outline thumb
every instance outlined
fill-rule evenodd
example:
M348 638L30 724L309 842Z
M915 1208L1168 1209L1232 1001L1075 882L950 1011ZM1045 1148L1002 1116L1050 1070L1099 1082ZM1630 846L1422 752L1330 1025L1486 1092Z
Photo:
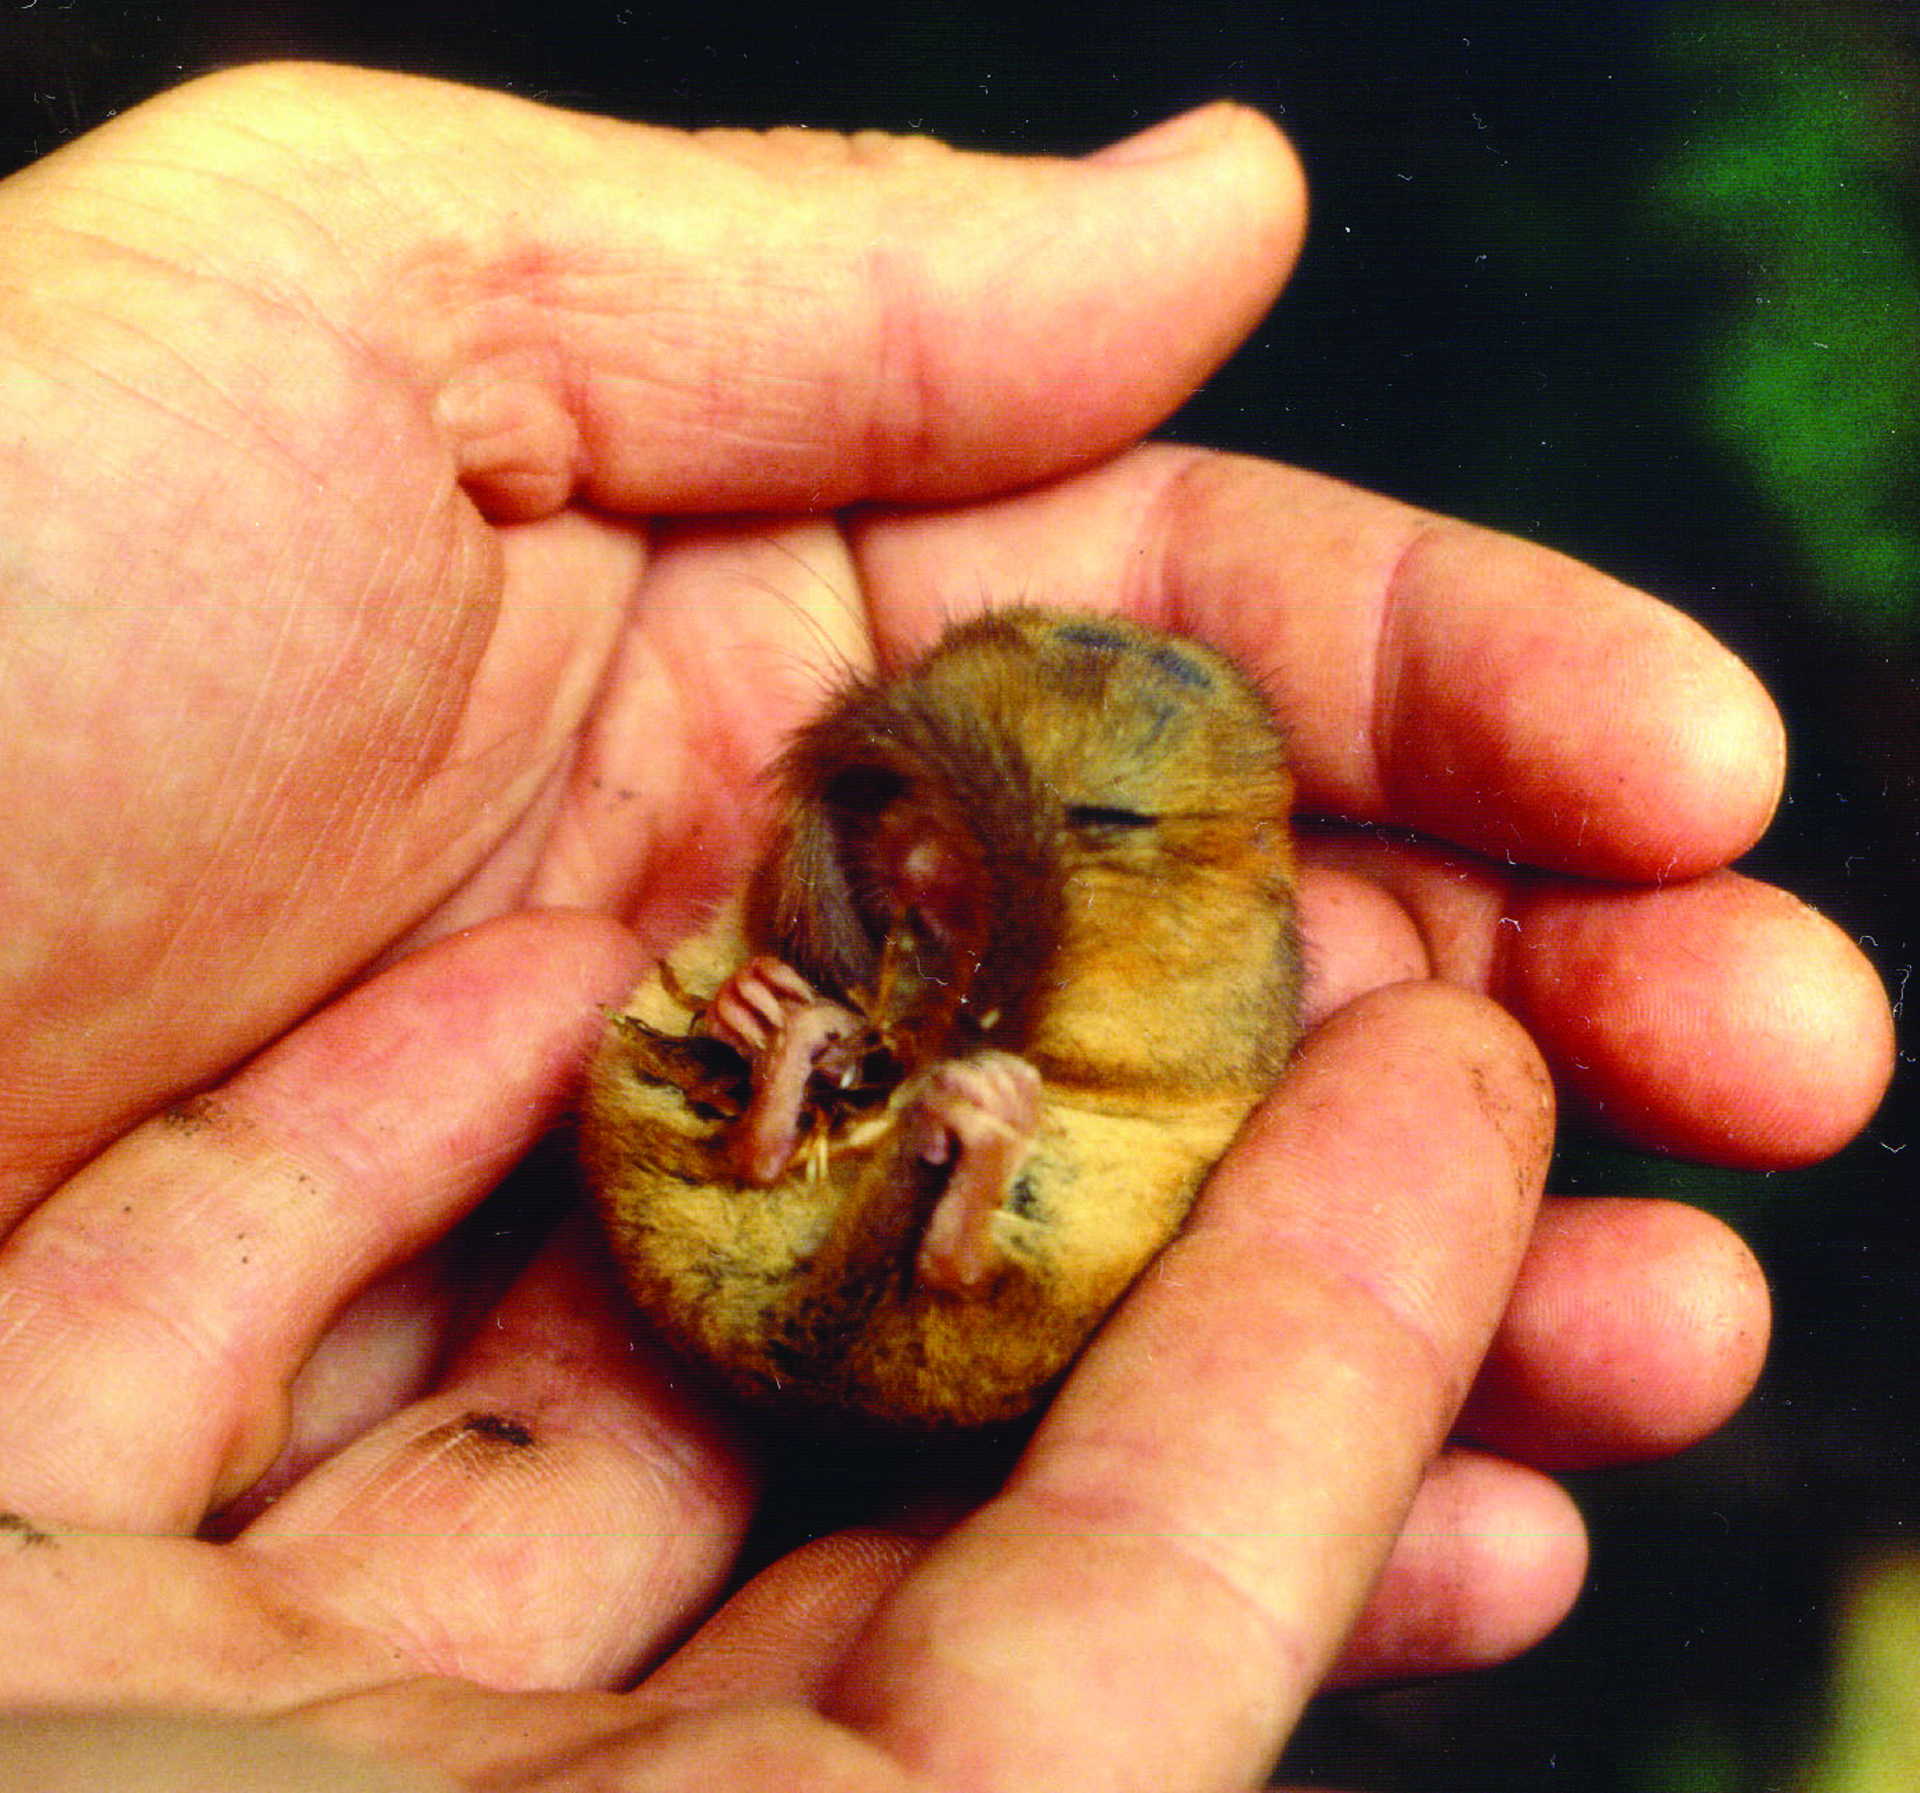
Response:
M283 275L300 302L404 371L430 404L468 489L494 515L538 517L577 495L620 512L831 507L854 500L949 500L1034 480L1105 454L1156 425L1218 365L1270 305L1296 254L1305 210L1299 170L1283 138L1257 113L1215 104L1081 162L965 154L927 140L805 131L685 133L562 112L499 94L367 70L282 64L225 72L177 89L38 165L43 179L83 157L113 156L117 231L144 212L164 251L253 288ZM253 228L233 229L235 187L259 197ZM220 206L196 206L182 180L204 180Z

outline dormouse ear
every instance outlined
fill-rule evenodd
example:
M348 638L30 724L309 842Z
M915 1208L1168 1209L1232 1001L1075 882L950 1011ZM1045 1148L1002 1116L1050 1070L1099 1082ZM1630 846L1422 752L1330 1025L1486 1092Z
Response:
M755 950L783 958L823 993L843 995L871 980L876 952L859 920L835 834L824 808L818 802L802 800L791 803L773 830L768 850L757 867L747 890L744 920L749 943Z

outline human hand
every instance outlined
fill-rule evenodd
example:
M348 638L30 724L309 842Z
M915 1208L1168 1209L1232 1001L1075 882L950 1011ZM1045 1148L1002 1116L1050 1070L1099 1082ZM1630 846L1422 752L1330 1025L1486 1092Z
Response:
M956 159L930 147L673 137L386 77L303 70L228 76L133 115L2 189L10 416L34 422L4 450L9 711L27 720L0 770L31 829L7 865L6 1206L19 1225L0 1263L6 1497L36 1518L97 1528L13 1551L16 1698L286 1712L469 1772L531 1773L586 1748L672 1783L672 1748L815 1752L890 1777L889 1758L793 1710L728 1717L729 1697L816 1705L945 1780L1115 1779L1212 1786L1258 1771L1393 1548L1342 1672L1403 1672L1497 1657L1557 1619L1579 1576L1578 1519L1535 1470L1672 1448L1716 1422L1754 1373L1765 1305L1738 1243L1684 1209L1633 1203L1556 1206L1520 1261L1548 1128L1533 1048L1475 989L1509 1005L1570 1089L1645 1142L1759 1164L1817 1157L1860 1124L1886 1069L1885 1009L1846 943L1784 898L1715 871L1762 827L1779 777L1778 724L1746 675L1679 618L1557 558L1280 468L1155 448L1073 475L1153 424L1264 308L1299 231L1292 164L1257 120L1203 114L1187 154L1094 167ZM1326 1025L1170 1257L1099 1344L1010 1484L931 1550L899 1528L835 1537L775 1567L634 1696L482 1692L618 1685L710 1603L753 1505L744 1450L640 1361L578 1246L558 1244L442 1364L454 1298L422 1274L334 1314L464 1213L555 1112L594 1010L638 970L626 936L582 917L509 919L402 961L233 1076L232 1068L379 958L533 902L626 912L655 947L745 851L751 774L839 665L916 644L953 608L1008 598L1120 604L1239 652L1276 691L1312 810L1425 830L1469 857L1367 837L1325 841L1303 892ZM918 507L829 524L660 526L649 517L873 500ZM178 1538L278 1456L277 1500L224 1547ZM1431 1459L1506 1304L1468 1419L1480 1445Z

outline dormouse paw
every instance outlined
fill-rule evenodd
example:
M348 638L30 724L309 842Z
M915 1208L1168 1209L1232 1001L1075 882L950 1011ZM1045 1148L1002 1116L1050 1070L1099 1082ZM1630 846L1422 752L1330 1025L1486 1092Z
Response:
M1042 1087L1039 1073L1026 1060L1005 1052L986 1051L964 1058L945 1061L933 1069L910 1120L909 1147L927 1164L951 1164L948 1180L928 1224L917 1258L918 1277L930 1288L961 1295L981 1287L1005 1259L993 1227L1038 1134Z
M707 1006L697 1028L741 1052L751 1069L752 1095L729 1143L735 1171L743 1181L769 1186L784 1173L796 1150L808 1081L817 1071L832 1075L847 1067L840 1046L860 1033L860 1018L843 1006L817 994L800 974L780 959L757 956L729 976Z

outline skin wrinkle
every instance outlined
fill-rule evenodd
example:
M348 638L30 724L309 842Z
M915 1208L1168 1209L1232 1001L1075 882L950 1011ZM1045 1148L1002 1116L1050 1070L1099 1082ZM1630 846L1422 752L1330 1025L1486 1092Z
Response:
M281 439L259 428L255 415L212 378L206 366L191 362L160 335L131 328L116 312L61 294L59 317L70 340L75 322L88 324L157 354L195 389L213 397L226 411L231 422L248 432L250 452L275 454L301 480L320 483L320 470L301 466ZM35 341L35 370L52 378L52 362L63 361L83 371L86 385L77 382L69 389L78 396L88 387L102 387L135 400L143 408L161 416L184 434L233 447L231 436L174 400L165 402L72 347L39 338ZM181 268L157 254L106 241L90 242L89 233L65 226L48 225L23 233L75 239L99 252L101 258L125 262L165 275L169 281L213 288L225 301L258 310L263 304L258 292L201 271ZM9 286L1 290L37 301L43 297L41 288Z
M101 391L126 397L143 409L166 419L168 423L223 448L231 444L211 427L196 422L173 404L156 402L147 390L82 354L78 348L50 343L39 348L33 373L57 384L57 365L65 365L81 376L62 388L83 405L94 405ZM125 468L121 462L109 459L107 444L77 438L74 446L91 457L86 465L118 483L131 483L144 478L146 468ZM152 337L123 331L126 339L152 347ZM256 451L268 445L263 438L251 445ZM169 463L168 474L177 474L180 463ZM64 314L69 317L83 315L74 307Z
M82 1669L77 1685L119 1687L130 1702L259 1713L275 1711L296 1695L287 1687L289 1664L303 1664L305 1685L331 1692L365 1651L364 1641L335 1630L315 1614L312 1601L288 1594L263 1560L183 1539L145 1546L196 1560L191 1600L164 1608L172 1646L129 1653L114 1649L120 1598L137 1598L147 1590L132 1588L118 1538L54 1529L57 1551L46 1553L45 1577L57 1583L82 1580L98 1564L108 1605L93 1600L68 1616L75 1624L65 1647L84 1650L91 1661L63 1666ZM13 1637L27 1634L36 1597L37 1564L0 1564ZM68 1709L94 1702L74 1700L68 1679L39 1693L39 1704ZM13 1695L22 1704L37 1703L30 1681ZM29 1668L31 1652L9 1652L18 1668ZM221 1639L212 1650L205 1640L212 1635Z
M537 801L518 806L510 800L512 788L524 788L537 779L537 788L557 793L564 787L578 743L564 744L551 765L535 763L521 749L527 730L505 732L489 740L469 740L475 707L498 698L480 686L470 683L466 703L451 728L448 745L428 774L428 779L455 774L470 783L485 770L488 760L530 759L506 796L492 807L509 818L507 827L492 837L496 846L509 835L514 814L537 807ZM550 732L567 716L590 713L596 697L612 674L621 619L610 610L600 624L601 642L592 652L577 644L568 657L573 669L572 680L558 684L542 724ZM484 613L489 631L473 663L483 669L496 652L496 635L508 618L497 597ZM452 892L441 886L423 907L423 914L447 898ZM455 671L444 687L450 692L462 682ZM534 856L538 843L530 840L527 852ZM454 551L466 538L454 536ZM546 838L544 826L539 831L540 842ZM533 875L530 866L521 883Z
M455 1581L448 1561L449 1582L437 1599L409 1572L382 1572L385 1551L397 1530L362 1518L349 1528L305 1532L301 1538L254 1545L244 1535L237 1546L243 1554L279 1560L294 1589L305 1591L306 1602L367 1646L369 1688L396 1674L469 1677L483 1684L503 1684L515 1676L512 1638L472 1633L467 1581L492 1587L492 1598L503 1611L515 1611L518 1579L538 1587L549 1578L541 1557L552 1552L556 1542L533 1532L489 1532L472 1524L472 1517L429 1499L419 1504L435 1516L434 1539L456 1536L465 1546L465 1574ZM442 1461L436 1457L413 1462L401 1473L390 1460L367 1477L368 1488L385 1499L421 1490L431 1495ZM526 1685L539 1685L551 1678L550 1674L528 1674ZM516 1480L529 1481L528 1470L516 1464ZM508 1468L494 1463L495 1475Z
M399 1676L462 1676L470 1673L457 1629L462 1617L457 1606L446 1612L416 1598L412 1586L395 1587L364 1565L352 1551L316 1551L311 1537L295 1546L277 1545L263 1552L242 1538L240 1549L259 1560L282 1559L281 1566L296 1599L329 1616L361 1650L364 1668L357 1680L342 1679L317 1690L331 1703L361 1692L376 1693ZM291 1701L274 1709L289 1710Z
M1058 1534L1066 1544L1086 1536L1166 1554L1228 1595L1231 1604L1251 1616L1272 1646L1275 1685L1309 1685L1316 1656L1306 1633L1314 1620L1305 1613L1284 1614L1254 1585L1263 1566L1236 1561L1235 1542L1241 1539L1256 1540L1263 1535L1219 1528L1171 1527L1151 1509L1130 1498L1122 1480L1112 1480L1103 1494L1082 1493L1062 1485L1051 1471L1048 1477L1020 1481L999 1504L1030 1504L1059 1522L1052 1525L1013 1524L999 1511L981 1529L1026 1537ZM1153 1466L1148 1448L1109 1438L1096 1447L1080 1444L1062 1464L1100 1460L1116 1462L1123 1477L1130 1458Z
M245 253L254 298L282 308L303 323L325 330L331 317L352 314L356 295L361 310L371 311L379 301L378 290L348 246L407 216L379 184L354 177L364 165L345 138L330 138L326 155L310 153L300 129L260 132L230 112L218 122L230 141L253 154L233 158L229 167L219 152L197 150L191 161L131 157L117 150L114 165L152 175L167 203L143 202L130 181L118 180L109 188L88 189L83 180L70 181L69 188L145 219L178 226L187 251L182 271L192 270L204 255L206 245L196 223L237 195L237 214L265 213L281 228L276 235L254 232ZM326 195L330 214L343 215L349 198L358 198L365 208L344 232L294 196L295 188ZM273 183L258 181L241 170L261 163L296 166L308 177L304 183L286 179L278 165ZM196 136L207 133L211 121L203 116L192 121ZM224 78L217 74L196 85L217 88ZM183 90L157 97L163 105Z
M278 636L281 647L277 651L283 651L284 647L293 626L292 612L289 612L284 625ZM262 440L277 446L275 435L270 434L264 438L254 437L256 448ZM192 922L192 917L190 915L183 919L182 927L190 929ZM374 601L370 592L367 601L367 608L370 609L374 607ZM409 701L415 702L420 700L410 690ZM97 369L91 371L96 379L100 377ZM314 544L310 551L314 552L318 552L318 544ZM406 726L408 719L402 717L402 727ZM135 393L134 396L141 398L142 402L145 403L143 395ZM365 802L367 799L356 799L359 801ZM236 815L236 827L238 823L238 818ZM250 835L256 831L249 830ZM295 465L297 469L298 464L296 460ZM419 687L414 687L413 690L419 689ZM427 526L423 524L423 530ZM263 683L261 688L265 688ZM268 668L270 673L271 667Z
M1135 532L1140 552L1127 558L1122 606L1135 605L1141 618L1176 634L1205 633L1179 576L1180 552L1195 517L1206 516L1208 487L1218 482L1218 472L1203 453L1192 452L1166 463L1166 474L1143 508L1142 519ZM1257 668L1249 666L1247 672L1274 705Z
M773 427L780 408L768 402L768 394L788 388L796 395L784 411L796 419L809 416L814 383L785 377L767 378L753 368L697 368L676 379L653 360L643 368L629 371L601 366L594 379L596 397L589 404L590 419L646 406L681 415L672 420L681 451L691 446L702 458L712 453L712 445L739 450L758 465L770 454L783 455L793 466L767 465L764 476L777 491L797 490L793 483L796 471L815 479L814 466L822 445L821 431ZM757 401L750 406L720 399L715 387L745 377L752 381ZM693 399L691 406L670 402L662 407L649 397L632 398L635 390L642 394L665 393L670 401ZM614 433L596 422L588 425L588 442ZM838 486L827 497L840 501L846 495ZM609 403L601 395L611 390L623 395ZM598 481L590 479L589 490L598 491Z
M524 807L517 821L495 846L487 863L466 877L434 906L425 930L383 953L377 963L385 966L427 940L501 913L544 907L607 908L598 890L570 885L565 881L576 838L558 831L558 822L569 805L586 801L575 785L582 748L578 738L570 742L544 783Z
M1309 1257L1302 1252L1299 1232L1286 1224L1290 1217L1276 1213L1263 1228L1241 1228L1235 1251L1250 1250L1271 1261L1286 1266L1291 1277L1352 1298L1380 1320L1380 1339L1398 1339L1410 1348L1414 1360L1421 1366L1423 1384L1433 1392L1431 1404L1436 1414L1450 1416L1464 1398L1471 1378L1448 1369L1450 1354L1436 1333L1421 1323L1388 1292L1392 1284L1385 1265L1378 1276L1369 1276L1347 1255ZM1186 1252L1201 1250L1184 1235L1175 1239L1152 1273L1177 1276L1183 1273ZM1438 1451L1448 1420L1443 1417L1432 1428L1432 1450ZM1346 1312L1351 1302L1323 1301L1324 1305ZM1342 1336L1349 1344L1360 1335L1357 1328L1348 1328ZM1207 1196L1203 1191L1199 1222L1205 1219Z
M1369 803L1379 814L1392 814L1400 808L1396 800L1402 781L1394 776L1398 756L1395 745L1402 706L1402 690L1407 672L1407 636L1401 622L1407 597L1408 571L1423 547L1459 529L1424 514L1413 518L1391 561L1381 585L1378 628L1371 633L1376 647L1370 661L1372 698L1367 708L1369 749L1372 757Z
M1109 1499L1076 1500L1063 1488L1039 1480L1021 1484L1017 1498L1065 1521L1060 1529L1069 1539L1090 1529L1103 1539L1120 1538L1166 1552L1182 1569L1196 1571L1200 1581L1222 1593L1231 1607L1252 1621L1269 1648L1274 1673L1266 1678L1274 1689L1273 1710L1277 1715L1286 1703L1279 1689L1310 1686L1316 1677L1319 1654L1307 1634L1313 1620L1296 1616L1291 1622L1230 1567L1226 1555L1204 1547L1219 1534L1143 1523L1151 1516L1128 1501L1121 1482L1111 1483ZM1130 1527L1114 1523L1133 1514L1143 1522Z
M281 614L263 661L252 680L253 693L234 741L213 772L207 810L225 821L208 845L202 873L184 890L168 935L156 943L153 954L157 975L167 976L175 958L192 954L194 937L230 907L230 889L266 888L275 869L275 809L284 814L303 805L308 791L288 792L296 756L267 750L263 735L293 732L303 707L300 694L283 708L269 702L269 691L300 630L297 610L289 606ZM341 811L366 800L341 787L329 803L322 792L316 839L326 834L325 810ZM127 806L130 819L144 812L152 801L147 794L135 791ZM307 885L298 865L287 883L295 896ZM315 858L311 847L306 857L309 867Z
M630 508L638 499L635 470L601 471L611 458L599 445L619 435L617 420L636 409L654 409L661 413L654 464L676 478L684 466L716 457L716 450L734 450L754 465L773 505L842 503L847 495L837 483L827 490L815 467L820 443L802 432L772 428L764 391L772 386L748 368L759 402L752 405L722 401L719 386L744 377L741 367L694 369L676 380L651 364L641 372L598 367L580 424L587 457L586 497L614 509ZM793 414L803 416L805 407L795 404ZM664 405L649 395L665 393Z
M846 356L843 364L869 370L861 395L864 424L838 432L861 445L855 457L866 490L880 495L910 487L913 470L932 461L935 442L930 422L941 383L930 369L928 336L921 323L930 308L927 295L910 277L915 263L888 246L893 240L883 223L876 228L858 288L863 300L863 312L850 335L855 343L870 346ZM840 404L849 404L843 387Z
M316 1526L310 1515L291 1539L274 1538L269 1548L301 1555L328 1610L371 1636L396 1638L398 1653L414 1673L472 1676L486 1684L536 1686L632 1677L637 1647L651 1660L673 1637L656 1635L683 1606L698 1608L714 1596L722 1568L695 1575L672 1561L670 1548L688 1526L686 1480L634 1451L624 1435L611 1453L596 1449L596 1436L550 1402L516 1400L516 1414L542 1413L531 1424L537 1443L512 1448L471 1436L463 1409L371 1464L328 1502L340 1514L417 1513L419 1529L460 1539L466 1579L490 1587L489 1604L505 1614L519 1610L515 1589L522 1583L545 1600L588 1592L552 1565L573 1533L615 1532L646 1543L646 1561L629 1563L619 1576L620 1604L634 1615L627 1626L581 1625L606 1635L583 1657L570 1630L539 1656L526 1657L511 1625L473 1628L465 1586L451 1582L422 1589L410 1574L382 1578L370 1564L381 1557L382 1541L413 1529L356 1518L352 1526ZM565 1513L564 1532L522 1518L503 1526L495 1515L524 1511ZM481 1408L493 1409L485 1391L455 1388L454 1401L477 1395Z
M614 290L605 307L590 308L540 295L540 309L563 341L585 337L592 382L581 381L577 414L590 445L619 440L620 400L608 403L598 395L625 382L666 395L666 402L642 400L677 433L699 442L707 428L725 433L727 420L755 416L766 409L765 394L787 387L807 395L817 391L816 376L783 373L762 342L750 343L759 352L746 358L738 332L744 292L758 295L770 287L786 302L775 310L807 321L790 327L792 337L811 351L821 331L837 321L837 308L823 301L816 283L781 282L762 261L749 262L734 275L735 289L718 295L710 283L679 271L670 257L636 268L645 285L645 306L638 319L628 314L635 301L630 290L623 298L613 263L604 268ZM566 326L581 321L608 323L607 339ZM609 447L594 454L594 466L613 466L621 457ZM844 282L837 265L822 270L838 294ZM568 273L568 287L578 286L578 273Z
M476 592L475 600L456 625L444 621L430 642L410 641L400 645L399 654L432 667L432 675L406 680L406 695L393 727L397 738L412 743L429 779L447 768L463 732L467 709L474 697L472 674L485 664L503 619L501 553L489 543L477 543L451 516L437 532L423 519L400 573L383 583L387 590L431 589L440 583ZM470 579L444 569L478 557L485 572ZM386 608L373 597L371 576L363 613L382 619ZM383 754L370 739L362 757L376 762ZM443 503L450 510L455 501L450 491ZM384 633L376 629L367 632L378 641Z
M280 315L305 329L330 334L330 317L315 295L315 264L300 259L313 242L324 244L333 252L331 273L344 280L352 274L353 260L341 252L338 237L307 211L273 191L209 167L170 169L164 164L148 164L161 175L168 203L144 201L126 184L88 189L83 181L68 181L65 192L90 198L103 213L114 209L152 224L175 225L182 216L197 217L198 208L184 197L193 184L238 191L250 202L295 218L303 227L306 240L288 262L303 269L300 277L270 288L260 279L268 265L250 259L245 283L205 265L203 245L184 257L135 239L149 233L136 231L125 236L95 235L85 226L34 220L14 240L37 233L64 236L101 252L102 260L133 263L165 276L169 282L197 288L210 288L249 307ZM257 235L250 246L257 252L266 239ZM205 380L199 370L187 369L196 379Z

